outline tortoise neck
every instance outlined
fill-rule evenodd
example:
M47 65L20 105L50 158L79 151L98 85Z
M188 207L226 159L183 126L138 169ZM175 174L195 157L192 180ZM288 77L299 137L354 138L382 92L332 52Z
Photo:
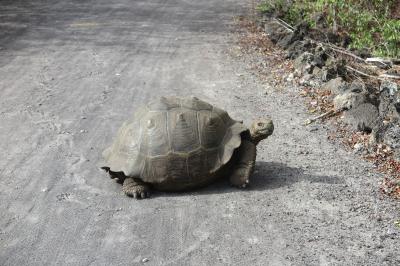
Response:
M264 139L264 138L258 135L251 129L249 131L249 139L253 144L257 145L260 141Z

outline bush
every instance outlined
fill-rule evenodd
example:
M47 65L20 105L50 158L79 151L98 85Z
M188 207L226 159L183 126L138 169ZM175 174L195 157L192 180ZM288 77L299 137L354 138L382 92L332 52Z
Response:
M393 13L400 1L392 0L300 0L296 1L274 0L264 0L258 7L259 12L273 12L279 17L292 24L296 24L302 21L308 22L312 27L316 27L316 14L323 14L328 27L337 32L344 32L350 35L352 42L350 47L358 49L367 48L376 56L400 57L400 20Z

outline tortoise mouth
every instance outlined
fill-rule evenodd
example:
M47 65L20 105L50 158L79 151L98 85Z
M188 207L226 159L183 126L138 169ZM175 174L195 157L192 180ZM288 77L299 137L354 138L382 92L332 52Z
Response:
M256 126L253 126L253 133L255 138L260 139L266 138L272 134L274 130L274 126L272 120L268 119L265 119L267 120L257 121L254 125Z
M269 131L273 131L273 127L274 127L272 120L268 119L270 120L266 120L264 121L258 122L258 124L260 131L269 132Z

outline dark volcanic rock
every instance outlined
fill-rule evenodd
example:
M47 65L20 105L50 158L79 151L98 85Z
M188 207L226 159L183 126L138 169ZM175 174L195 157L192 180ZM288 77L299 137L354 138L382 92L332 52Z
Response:
M321 77L323 81L328 81L339 76L340 77L345 77L347 72L346 68L346 64L344 60L328 60L326 63L325 67L323 68L323 72L322 77Z
M360 49L356 50L358 49L353 50L355 49L352 50L353 52L354 53L360 57L364 59L371 57L372 57L372 55L370 51L366 48L362 48L364 49Z
M346 82L342 80L344 79L340 77L336 77L338 78L332 79L326 83L321 87L324 90L328 90L332 92L332 93L336 95L344 93L345 91L349 89L349 84Z
M357 93L358 92L345 91L345 92L336 96L333 101L335 110L349 110L367 102L367 95L365 92Z
M349 125L350 125L353 130L357 130L367 132L371 132L374 127L378 125L379 117L379 112L377 108L373 105L369 103L365 103L360 105L345 112L344 121Z
M303 53L307 51L311 51L316 45L315 42L313 42L309 40L305 40L299 41L300 40L293 42L287 49L287 55L286 57L290 59L294 59L301 55Z
M319 46L315 48L314 53L314 65L319 67L322 68L325 64L325 63L328 58L328 56L325 49L323 47Z
M400 92L398 89L397 84L392 82L387 81L383 81L380 87L381 94L380 92L379 103L379 111L381 116L393 121L400 120Z
M289 34L278 40L277 44L285 49L289 48L290 45L296 41L300 41L304 39L304 37L307 33L309 29L309 27L308 23L303 23L305 22L301 23L296 26L294 31Z
M273 43L277 43L280 40L287 37L287 36L291 35L291 32L283 27L278 22L274 21L270 21L266 23L265 22L264 30L265 32Z
M312 73L313 67L314 56L313 54L308 52L305 52L295 59L294 64L295 69L304 74L306 73L308 74Z
M387 128L383 138L384 142L389 145L393 148L396 149L400 149L400 125L398 124L389 124L391 125Z

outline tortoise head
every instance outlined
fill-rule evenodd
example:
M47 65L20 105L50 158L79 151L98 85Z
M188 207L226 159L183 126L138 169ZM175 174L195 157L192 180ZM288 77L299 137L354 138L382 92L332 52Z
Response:
M264 139L265 139L272 134L274 130L274 126L272 120L268 118L264 118L266 119L258 119L253 122L250 128L251 141L252 140L256 145L260 141Z

